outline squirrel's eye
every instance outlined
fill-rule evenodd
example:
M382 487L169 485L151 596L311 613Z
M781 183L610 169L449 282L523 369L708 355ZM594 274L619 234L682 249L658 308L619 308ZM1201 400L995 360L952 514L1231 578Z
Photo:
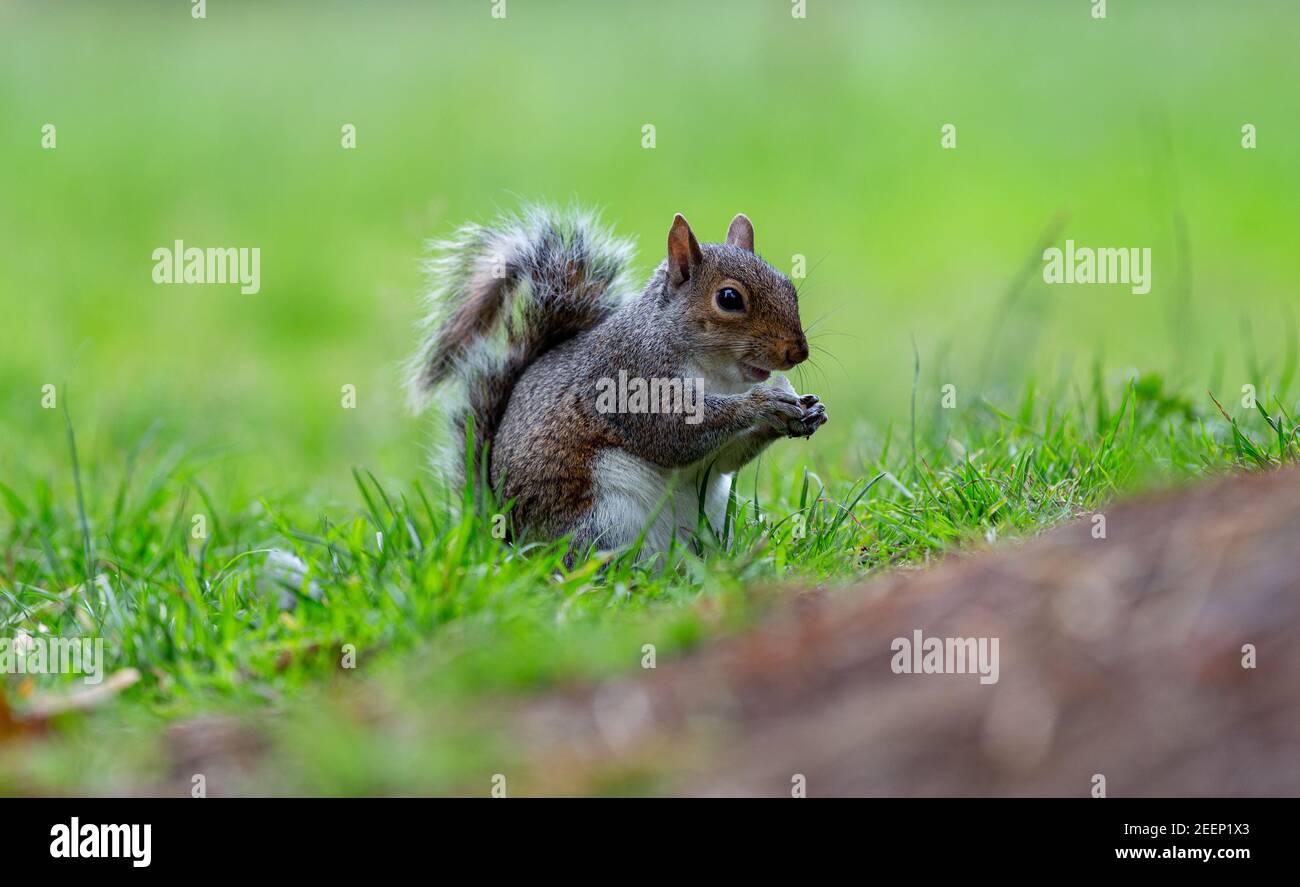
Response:
M731 287L724 287L716 293L716 302L719 308L725 311L734 312L744 311L744 302L742 297L738 291Z

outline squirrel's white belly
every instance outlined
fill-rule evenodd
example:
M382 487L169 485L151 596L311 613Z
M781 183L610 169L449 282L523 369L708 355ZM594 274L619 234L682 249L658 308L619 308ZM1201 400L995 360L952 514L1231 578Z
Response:
M646 530L644 550L648 552L666 552L675 530L686 530L678 536L681 542L698 527L700 468L695 466L676 470L662 468L623 450L609 448L595 458L592 471L593 505L588 520L601 550L630 545ZM714 528L721 533L733 474L710 475L705 501L705 513Z

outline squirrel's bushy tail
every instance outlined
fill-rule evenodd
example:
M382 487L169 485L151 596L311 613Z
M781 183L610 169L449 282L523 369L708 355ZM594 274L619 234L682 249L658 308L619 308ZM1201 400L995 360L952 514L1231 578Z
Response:
M431 283L422 345L411 370L411 386L417 407L425 405L436 391L450 430L447 466L457 481L462 480L467 420L473 417L475 465L481 460L484 446L491 444L517 379L545 351L604 320L629 293L626 274L634 247L602 227L594 213L533 206L517 216L504 216L491 225L466 224L450 239L432 244L436 255L427 265Z

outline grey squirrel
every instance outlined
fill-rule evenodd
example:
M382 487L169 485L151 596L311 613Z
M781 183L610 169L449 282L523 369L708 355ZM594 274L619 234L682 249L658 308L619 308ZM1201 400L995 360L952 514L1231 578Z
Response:
M754 253L753 225L742 213L732 220L724 243L699 243L682 214L675 215L668 236L666 257L637 296L628 277L633 247L603 228L592 213L533 207L488 226L469 224L440 244L429 268L432 284L423 343L410 370L417 405L437 399L450 430L442 465L459 485L488 483L498 503L510 503L513 530L529 538L572 537L571 552L628 546L645 533L644 549L663 552L677 530L695 531L703 491L704 513L719 531L734 473L779 437L808 437L827 420L825 408L815 395L798 395L786 379L772 371L791 369L809 356L792 281ZM614 383L659 393L658 399L624 398L609 406Z

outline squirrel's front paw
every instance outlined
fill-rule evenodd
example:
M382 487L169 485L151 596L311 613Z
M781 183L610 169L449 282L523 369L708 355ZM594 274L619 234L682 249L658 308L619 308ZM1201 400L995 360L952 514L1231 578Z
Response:
M757 419L781 436L794 437L808 437L827 420L825 408L815 395L799 395L769 386L757 386L750 392L755 401Z
M798 395L784 391L772 386L758 385L750 389L749 396L753 409L756 423L765 425L778 435L790 436L802 427L802 420L807 410L800 404Z
M828 420L825 406L816 395L809 394L799 398L800 405L804 408L805 412L802 420L803 430L800 436L809 437Z

